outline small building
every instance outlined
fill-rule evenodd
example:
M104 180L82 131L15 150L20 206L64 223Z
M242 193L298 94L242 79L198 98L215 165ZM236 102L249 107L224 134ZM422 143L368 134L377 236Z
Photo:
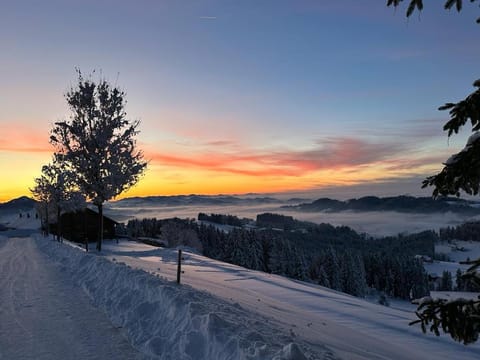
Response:
M87 208L79 211L66 213L61 215L61 234L64 238L74 242L83 243L87 240L89 242L93 242L97 241L99 233L99 220L98 213L91 209ZM116 233L115 229L118 224L117 222L103 215L103 239L111 239L115 237ZM51 224L51 232L57 235L57 224Z

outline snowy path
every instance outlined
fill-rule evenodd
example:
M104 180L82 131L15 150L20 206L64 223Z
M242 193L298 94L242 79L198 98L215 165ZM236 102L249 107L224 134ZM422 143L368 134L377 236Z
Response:
M0 359L138 359L143 357L133 349L122 333L122 329L116 329L102 312L93 306L82 289L75 287L71 280L38 249L33 239L26 237L18 237L0 238Z

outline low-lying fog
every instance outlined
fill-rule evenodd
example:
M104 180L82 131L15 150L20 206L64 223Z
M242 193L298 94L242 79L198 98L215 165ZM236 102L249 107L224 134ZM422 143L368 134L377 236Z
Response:
M121 222L125 222L131 219L155 218L160 219L175 217L184 218L197 218L199 212L208 213L227 214L254 219L258 213L270 212L292 216L297 219L319 223L330 223L335 226L346 225L361 233L367 233L374 236L396 235L400 233L412 233L432 229L437 230L442 227L460 224L472 219L479 220L478 216L474 218L464 215L449 212L445 213L426 214L391 212L354 212L350 211L330 213L322 212L303 212L281 208L281 204L275 204L248 206L214 206L210 205L180 206L162 206L146 204L138 204L134 207L122 207L113 202L106 205L105 214Z

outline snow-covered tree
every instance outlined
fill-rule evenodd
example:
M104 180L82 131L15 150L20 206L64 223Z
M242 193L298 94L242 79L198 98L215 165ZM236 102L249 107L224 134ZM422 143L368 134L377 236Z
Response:
M319 285L330 288L331 287L327 273L325 271L324 267L320 265L318 269L318 276L317 274L318 279L317 281Z
M299 247L294 246L292 250L292 255L291 264L292 262L291 271L291 277L297 279L302 280L306 280L307 278L306 263L304 254L297 248Z
M245 252L247 252L247 268L251 269L264 271L264 265L262 261L262 246L261 239L257 238L253 231L247 231L245 235L247 239Z
M341 261L340 276L342 291L355 296L362 296L365 294L367 286L365 280L365 271L363 262L359 254L354 254L351 250L347 250L343 255Z
M327 249L324 266L324 269L328 276L329 283L331 288L337 290L341 290L342 286L340 277L341 273L340 266L337 254L333 248L331 246Z
M442 291L451 291L453 290L453 286L452 275L449 271L445 270L444 270L442 274L440 289Z
M172 220L163 224L161 228L161 238L165 241L167 241L169 247L173 248L179 246L185 246L189 247L194 248L201 252L202 250L202 245L198 237L197 232L190 227L186 227L184 223Z
M50 219L49 215L51 204L51 200L50 185L48 180L44 174L34 179L35 183L34 187L30 189L32 195L38 204L37 211L40 214L42 226L42 229L46 231L46 235L49 236L49 227Z
M86 79L78 69L78 83L67 92L65 96L72 114L68 120L56 122L51 132L50 141L56 148L57 154L76 175L77 184L82 193L98 208L99 218L99 235L97 245L97 250L101 251L101 244L103 237L103 206L104 202L114 198L138 182L140 176L144 173L147 164L141 151L137 150L135 137L138 132L139 121L131 121L126 118L125 105L125 92L103 79L96 82L90 78Z
M461 269L459 267L456 271L456 277L455 290L458 291L464 291L465 289L465 282L463 278L462 277L463 273Z
M57 222L57 238L60 242L62 230L61 215L64 212L76 210L85 206L85 200L81 193L76 188L74 180L74 174L66 168L66 164L61 161L59 157L54 156L53 161L42 167L42 172L41 176L35 179L36 186L31 191L34 197L44 204L45 218L47 230L49 225L49 212L54 209L54 215Z

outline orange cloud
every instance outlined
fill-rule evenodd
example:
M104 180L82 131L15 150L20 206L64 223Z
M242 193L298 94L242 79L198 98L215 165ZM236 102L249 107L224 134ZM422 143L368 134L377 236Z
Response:
M398 145L373 144L362 140L350 138L328 138L317 142L312 149L304 150L260 151L256 152L251 149L245 149L234 153L230 151L221 152L220 141L213 144L214 149L202 152L192 151L191 155L163 154L153 151L147 152L147 156L154 164L183 168L193 168L226 173L239 174L251 176L290 176L299 177L316 171L341 169L376 163L393 156L403 149Z
M16 124L0 125L0 151L9 152L53 152L53 148L49 143L49 135L48 130L43 130Z

